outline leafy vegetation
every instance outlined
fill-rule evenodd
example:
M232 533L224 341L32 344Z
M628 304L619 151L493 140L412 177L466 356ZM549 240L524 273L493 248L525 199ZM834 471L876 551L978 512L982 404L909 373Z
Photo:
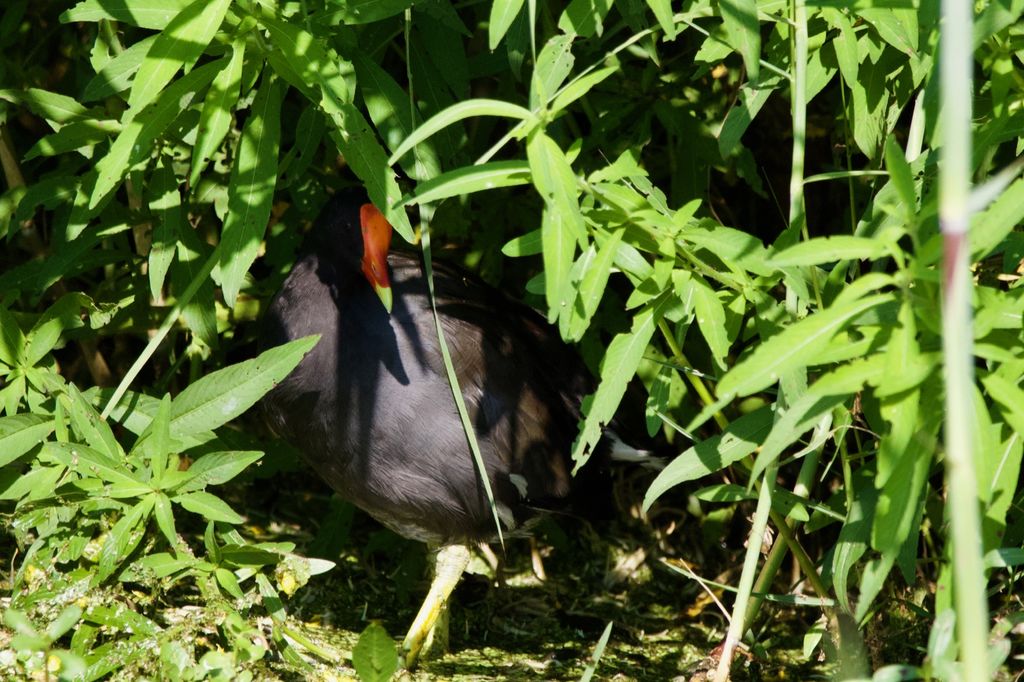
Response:
M446 0L85 0L75 3L8 1L0 21L0 154L6 185L0 200L0 414L0 502L10 574L3 584L0 668L4 677L222 679L308 675L312 665L351 663L364 680L393 675L387 638L376 624L340 658L287 615L289 597L353 548L267 540L238 492L287 470L290 453L245 412L300 360L315 338L260 353L255 344L259 311L285 277L303 232L333 189L361 183L403 237L430 257L441 251L544 311L566 341L576 343L601 382L586 406L573 456L584 464L637 374L647 389L647 426L680 453L648 485L630 484L660 602L676 623L694 617L694 584L723 599L728 621L701 614L727 655L696 665L724 676L737 645L768 661L781 636L802 641L806 664L822 659L845 679L990 679L1019 669L1021 607L1014 588L1024 556L1024 510L1019 487L1024 428L1024 182L1018 157L1024 147L1024 1L938 2L923 0L613 0L450 2ZM574 644L582 675L610 673L621 638L601 625ZM320 519L327 530L352 510ZM779 575L788 555L798 578Z

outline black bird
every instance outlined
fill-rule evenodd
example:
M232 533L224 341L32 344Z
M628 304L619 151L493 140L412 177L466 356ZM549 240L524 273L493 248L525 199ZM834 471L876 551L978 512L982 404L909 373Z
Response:
M413 666L470 558L469 545L496 538L496 524L461 422L443 363L422 264L417 254L390 250L391 227L362 191L344 190L326 204L293 269L268 309L262 340L267 347L317 333L322 337L295 370L263 399L263 408L273 430L297 446L311 466L341 495L402 536L425 542L435 550L435 581L404 642L407 665ZM571 495L588 495L583 482L573 478L570 450L578 429L580 399L593 388L593 379L581 361L539 314L470 275L435 262L434 283L439 318L476 435L504 535L521 533L538 512L566 507Z

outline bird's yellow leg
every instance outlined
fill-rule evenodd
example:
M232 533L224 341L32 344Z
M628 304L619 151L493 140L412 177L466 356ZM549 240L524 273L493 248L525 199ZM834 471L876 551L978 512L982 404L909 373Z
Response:
M440 648L447 648L447 627L448 623L447 614L448 600L470 560L470 548L464 545L447 545L436 551L433 556L433 580L427 595L404 640L403 651L407 668L414 668L419 658L421 651Z

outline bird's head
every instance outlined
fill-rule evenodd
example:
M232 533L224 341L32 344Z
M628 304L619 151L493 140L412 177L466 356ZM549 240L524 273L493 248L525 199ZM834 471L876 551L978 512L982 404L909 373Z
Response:
M393 228L382 213L370 202L364 191L347 188L335 194L321 214L311 236L314 249L323 254L328 254L342 268L360 271L370 284L386 309L390 313L392 306L392 297L387 260Z

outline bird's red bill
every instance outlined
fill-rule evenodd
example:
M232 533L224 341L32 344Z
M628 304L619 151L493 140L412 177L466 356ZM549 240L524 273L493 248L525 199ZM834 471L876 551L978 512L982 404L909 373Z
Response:
M364 250L362 262L362 271L390 313L391 295L389 278L387 268L387 259L392 233L392 227L382 213L373 205L368 203L361 206L360 211L360 219Z

